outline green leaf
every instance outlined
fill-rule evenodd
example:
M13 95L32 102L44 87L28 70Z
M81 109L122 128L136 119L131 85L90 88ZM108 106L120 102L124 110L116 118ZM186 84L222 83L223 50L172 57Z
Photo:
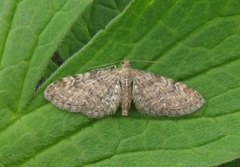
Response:
M98 31L105 28L105 26L109 24L118 14L120 14L125 7L129 2L130 0L109 1L99 0L95 0L91 5L91 6L90 10L86 10L80 17L69 33L64 39L59 49L58 48L58 52L63 60L67 59L87 44Z
M117 1L66 0L40 1L16 1L11 0L0 2L0 22L1 26L0 51L0 144L0 166L216 166L240 158L240 106L239 102L240 96L240 54L240 10L240 2L223 0L208 1L204 0L147 0L125 1L121 3ZM173 118L163 117L153 117L141 114L132 106L127 117L122 116L120 108L115 115L100 119L92 119L80 113L72 113L60 110L45 99L43 95L44 89L52 82L65 76L87 72L88 68L125 59L138 60L156 61L161 63L146 63L132 62L132 67L150 72L180 81L192 87L201 93L206 101L201 109L187 116ZM66 61L55 71L56 66L52 63L47 67L51 57L56 50L61 58ZM81 29L75 33L77 38L71 42L71 32L68 36L71 27ZM53 73L38 90L40 79L52 72ZM79 26L83 21L85 17L85 25ZM114 15L111 11L117 11Z

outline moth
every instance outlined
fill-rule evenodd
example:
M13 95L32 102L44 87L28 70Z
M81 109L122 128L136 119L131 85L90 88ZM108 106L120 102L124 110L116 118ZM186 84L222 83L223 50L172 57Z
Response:
M66 77L54 82L47 87L44 93L46 99L61 109L73 112L80 112L92 118L101 118L115 113L120 105L122 109L122 115L127 116L132 102L133 101L137 109L142 113L154 116L179 116L188 114L200 108L204 102L204 98L195 90L179 82L141 70L131 68L130 62L125 59L120 68L108 68L90 71L83 74L78 74Z

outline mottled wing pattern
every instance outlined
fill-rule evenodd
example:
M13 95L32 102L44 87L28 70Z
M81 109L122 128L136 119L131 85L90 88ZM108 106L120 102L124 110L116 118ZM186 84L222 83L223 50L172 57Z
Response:
M133 77L133 84L132 97L136 107L140 112L156 116L160 115L173 116L178 116L187 114L192 112L196 110L201 107L204 102L203 98L198 92L191 88L185 85L170 79L160 76L158 76L152 73L146 72L139 70L133 69L132 73Z
M86 115L93 118L100 118L105 116L114 114L118 107L120 102L121 91L118 73L118 69L110 69L106 69L96 70L82 74L78 74L73 76L66 77L51 84L47 87L44 93L45 97L55 105L61 109L68 110L74 112L81 112Z

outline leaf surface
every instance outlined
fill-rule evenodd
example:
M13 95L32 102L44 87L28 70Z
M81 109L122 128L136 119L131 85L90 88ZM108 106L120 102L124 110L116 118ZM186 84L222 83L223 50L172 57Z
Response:
M159 0L123 1L120 6L118 1L103 1L79 0L43 1L12 1L0 1L0 21L2 26L0 30L1 35L0 44L0 143L5 143L0 146L0 160L1 166L215 166L239 158L240 152L240 106L239 102L240 96L240 55L240 23L239 13L240 3L236 1L219 0L211 1L183 0L179 1L173 0L167 1ZM120 108L115 115L100 119L91 119L80 113L71 113L58 109L44 98L43 94L45 87L52 82L65 76L87 72L88 68L117 61L122 61L125 57L131 60L140 60L155 61L161 63L148 63L132 62L132 67L167 77L186 84L201 93L206 101L203 107L194 113L186 116L173 118L163 117L153 117L140 114L133 105L127 117L122 117ZM46 68L55 50L64 62L57 70L53 62ZM71 40L73 32L69 33L71 28L80 30L73 35L78 38ZM40 86L40 79L53 74Z

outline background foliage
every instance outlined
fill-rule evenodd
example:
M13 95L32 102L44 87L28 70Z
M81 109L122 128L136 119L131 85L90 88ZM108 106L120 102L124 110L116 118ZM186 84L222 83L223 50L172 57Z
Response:
M130 166L215 166L240 158L240 89L239 85L240 81L240 2L236 0L133 0L70 0L35 1L31 0L2 0L0 4L0 108L0 166ZM43 97L43 92L47 85L59 78L73 74L86 72L91 67L125 59L123 58L156 61L162 64L132 63L132 67L148 71L183 82L197 90L203 95L206 101L203 107L196 112L187 116L175 118L159 117L151 117L140 113L132 106L128 117L123 117L120 110L114 115L98 120L89 118L81 114L71 113L56 108ZM55 52L59 55L58 60L63 62L61 67L49 60ZM238 161L223 166L235 166Z

